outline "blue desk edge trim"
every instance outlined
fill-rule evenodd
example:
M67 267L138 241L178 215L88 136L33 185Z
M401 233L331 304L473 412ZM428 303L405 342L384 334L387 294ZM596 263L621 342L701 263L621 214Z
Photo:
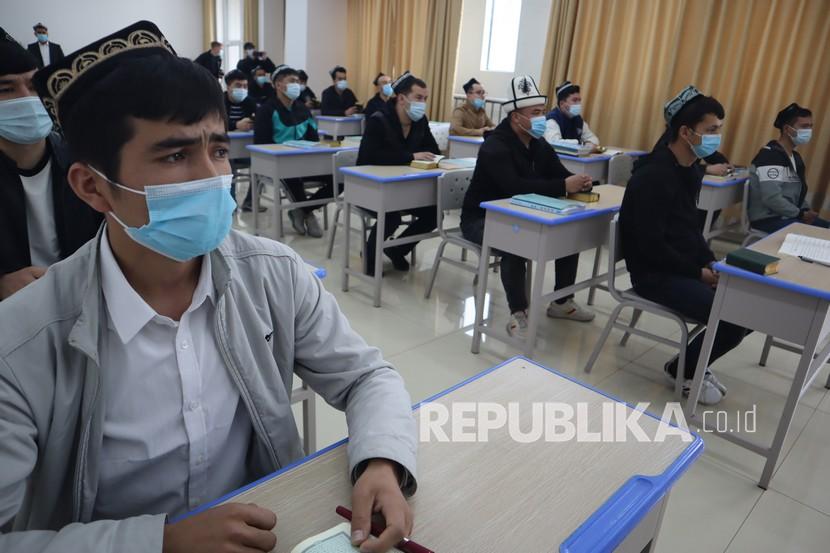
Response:
M342 122L346 122L359 121L365 119L365 117L361 115L343 116L331 116L319 115L314 117L318 120L329 121Z
M706 186L718 188L721 187L729 187L737 185L742 184L749 179L749 175L744 177L731 179L723 181L708 181L705 177L702 181L702 184Z
M592 156L577 156L563 153L556 151L556 154L562 159L578 162L585 163L596 163L611 160L609 159L613 156L601 154Z
M451 141L460 142L474 144L483 144L485 138L481 137L470 137L454 135L450 135L447 140Z
M359 150L357 146L325 147L295 148L293 149L297 151L275 151L262 147L266 145L246 145L245 147L250 151L261 153L273 156L300 155L305 155L319 153L329 153L333 152Z
M480 207L486 210L490 210L549 226L553 226L599 216L608 213L614 213L620 210L619 206L600 209L587 208L581 211L562 216L558 216L554 219L546 218L540 215L536 215L512 209L509 207L496 204L492 202L481 202ZM546 213L541 211L539 213Z
M717 271L730 275L786 290L796 293L825 300L830 302L830 291L813 288L779 279L775 279L755 273L733 266L722 261L715 264L714 267Z
M572 553L610 551L621 542L702 452L704 448L703 441L696 433L688 431L695 438L679 457L660 475L653 477L635 475L624 484L560 546L560 553ZM517 360L524 361L633 409L637 407L571 376L545 366L523 356L515 356L497 365L470 377L443 391L415 404L411 410L416 410L426 403L432 402ZM171 524L188 517L202 512L298 467L349 442L345 438L257 480L189 512L170 519ZM633 501L628 497L644 482L649 485L648 493L642 494ZM647 411L643 411L644 415L660 420L657 416ZM604 544L602 549L596 549L594 544ZM621 499L629 501L624 505L620 505ZM604 528L595 528L599 524L606 524Z
M228 131L228 137L232 139L245 138L254 137L254 131Z
M360 169L361 166L345 167L340 169L341 172L347 174L363 178L377 182L398 182L437 177L443 175L445 171L431 170L425 170L413 169L414 173L391 177L385 177L367 174Z

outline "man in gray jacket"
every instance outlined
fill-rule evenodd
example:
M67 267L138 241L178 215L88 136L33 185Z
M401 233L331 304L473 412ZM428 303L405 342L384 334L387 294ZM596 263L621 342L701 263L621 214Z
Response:
M818 213L810 208L806 197L808 190L805 163L796 148L809 142L813 131L812 113L807 109L793 102L778 114L773 124L780 132L779 139L771 141L760 150L753 160L750 169L750 188L748 214L752 228L771 233L797 222L828 228L830 223L818 217Z
M293 374L297 374L330 404L345 411L349 428L349 476L354 485L352 539L365 551L386 551L412 530L412 515L404 497L415 491L416 438L409 397L398 374L352 330L334 301L295 253L279 243L230 231L233 207L222 91L207 71L177 56L154 24L142 21L98 41L35 75L36 88L62 128L77 160L69 169L68 181L77 195L107 218L97 237L0 306L0 531L0 552L186 552L271 551L276 541L278 514L251 504L224 504L171 524L168 520L295 461L303 455L290 404ZM382 512L388 527L380 538L368 538L372 509Z

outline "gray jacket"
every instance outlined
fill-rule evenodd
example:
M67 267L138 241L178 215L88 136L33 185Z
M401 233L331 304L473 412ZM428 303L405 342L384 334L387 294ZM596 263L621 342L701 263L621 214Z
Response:
M798 151L793 152L795 166L779 142L773 140L761 149L752 161L750 168L750 180L748 214L750 222L775 217L791 219L799 217L802 211L810 207L806 199L807 189L805 165Z
M72 256L50 268L46 275L0 304L0 530L0 552L161 552L165 513L148 513L117 521L91 521L96 498L104 414L99 362L99 341L107 316L100 284L99 235ZM214 330L223 359L249 412L255 438L248 454L250 475L263 476L302 457L301 443L289 403L294 372L334 407L346 412L350 435L348 447L351 478L364 460L379 457L395 460L409 470L403 492L415 492L416 433L408 395L399 374L351 328L332 297L294 251L276 242L234 232L210 256L217 301Z

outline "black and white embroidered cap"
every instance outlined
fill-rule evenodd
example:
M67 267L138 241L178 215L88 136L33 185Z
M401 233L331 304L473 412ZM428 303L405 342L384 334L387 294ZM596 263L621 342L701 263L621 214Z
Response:
M508 100L502 103L502 108L505 113L509 113L516 109L539 105L543 105L547 103L547 96L541 94L533 78L529 75L521 75L513 78L507 95Z
M683 107L696 98L704 95L694 85L688 85L673 98L664 105L664 115L665 121L668 125L676 114L677 115Z

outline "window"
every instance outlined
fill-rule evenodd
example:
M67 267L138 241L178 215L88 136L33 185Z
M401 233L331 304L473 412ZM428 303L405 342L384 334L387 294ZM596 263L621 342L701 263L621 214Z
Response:
M215 0L217 36L216 40L223 43L223 71L227 72L235 68L237 61L243 57L243 41L244 2L240 0Z
M481 70L488 71L513 72L515 67L519 33L519 28L522 0L486 0L484 29L482 47Z

